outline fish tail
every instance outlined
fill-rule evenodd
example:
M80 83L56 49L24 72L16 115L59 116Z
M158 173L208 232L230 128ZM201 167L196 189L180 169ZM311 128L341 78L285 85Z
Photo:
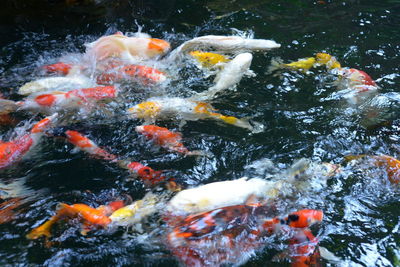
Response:
M14 101L5 99L0 99L0 115L5 115L16 111L19 107L18 103Z
M30 232L26 235L26 238L32 240L37 239L43 236L47 237L45 238L50 238L51 236L51 228L54 223L58 220L56 217L53 217L47 221L43 224L38 227L35 228Z
M348 155L344 156L345 161L349 162L355 160L363 158L367 156L368 155L362 154L364 155Z
M271 63L267 70L267 74L269 74L277 70L282 69L282 68L284 65L284 64L281 58L278 57L276 58L271 59Z

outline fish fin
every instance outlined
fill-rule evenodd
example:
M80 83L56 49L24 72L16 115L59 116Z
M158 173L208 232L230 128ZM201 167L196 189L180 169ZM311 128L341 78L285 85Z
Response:
M337 256L336 256L331 252L327 249L325 247L319 246L318 249L321 257L326 260L330 262L332 262L337 263L341 261L341 258Z
M357 160L368 156L364 154L361 155L348 155L344 156L345 161L349 162L355 160Z
M283 65L283 60L281 58L277 57L278 58L273 58L271 61L271 63L269 67L268 68L266 73L269 74L270 74L275 71L281 69Z

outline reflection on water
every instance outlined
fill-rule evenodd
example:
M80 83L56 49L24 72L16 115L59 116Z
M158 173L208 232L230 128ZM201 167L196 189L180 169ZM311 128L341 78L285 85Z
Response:
M254 34L256 38L273 39L283 45L280 49L265 53L255 53L251 68L257 76L243 78L235 92L224 94L214 100L212 105L224 114L251 119L264 125L264 132L251 134L245 130L211 121L190 121L180 128L179 122L167 121L161 125L183 132L185 147L210 152L214 157L197 159L169 153L153 147L134 132L140 121L123 118L122 111L152 96L166 93L186 97L213 84L211 76L207 78L188 61L176 66L160 66L173 78L168 86L146 95L143 87L128 88L111 116L100 111L89 116L91 120L75 117L61 123L82 132L113 153L134 159L159 170L165 169L182 184L193 186L203 183L238 178L244 175L277 180L298 158L310 158L314 163L329 162L343 165L341 173L331 178L323 188L315 181L295 196L278 200L280 215L301 208L323 209L325 214L323 224L314 230L321 240L320 244L342 259L341 266L393 266L399 264L400 244L399 234L398 189L387 181L386 173L382 169L344 161L343 156L350 154L384 154L400 158L398 123L399 41L400 5L399 1L260 1L256 3L213 1L32 1L9 1L5 2L1 12L0 91L6 97L15 101L22 98L15 93L21 85L41 76L39 67L61 59L79 62L85 43L93 41L102 35L121 31L131 33L138 31L138 24L153 37L166 39L175 47L192 37L209 34L237 34L235 29ZM94 231L85 236L80 235L80 225L72 223L55 226L52 244L26 240L25 234L52 216L58 202L83 203L94 206L101 205L122 195L130 195L134 201L141 198L147 193L142 183L129 179L130 173L110 163L95 159L82 152L74 152L72 147L61 139L46 138L31 153L29 158L10 168L0 171L0 198L8 213L0 212L0 218L13 217L0 225L0 264L43 265L179 265L162 242L165 229L154 217L144 224L142 234L124 229ZM379 92L358 105L349 104L336 89L334 76L321 67L302 72L284 69L268 74L272 58L281 57L284 63L311 56L319 52L326 52L335 56L343 66L356 68L367 72L380 86ZM273 257L289 246L281 240L269 240L244 266L283 265ZM30 126L23 123L33 115L28 113L17 115L17 132L23 132ZM7 141L15 135L14 126L0 125L0 136ZM34 116L30 123L39 118Z

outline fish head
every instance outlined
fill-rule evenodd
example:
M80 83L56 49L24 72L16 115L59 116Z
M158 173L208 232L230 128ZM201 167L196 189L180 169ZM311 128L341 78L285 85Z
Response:
M147 48L148 48L149 54L151 57L165 54L166 53L170 50L170 46L169 42L165 41L165 40L153 38L149 38L148 40L149 40Z
M136 105L128 110L129 114L133 115L133 117L142 119L155 118L160 114L161 108L160 104L156 102L152 101L146 101L148 102L143 102Z

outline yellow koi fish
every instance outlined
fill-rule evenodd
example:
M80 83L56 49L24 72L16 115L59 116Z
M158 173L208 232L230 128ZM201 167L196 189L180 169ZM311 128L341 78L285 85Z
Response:
M326 65L327 69L332 69L341 68L341 64L336 60L336 58L326 53L317 53L315 57L316 58L316 62L321 65Z
M215 53L198 51L193 51L189 53L192 57L193 57L200 63L202 67L206 68L210 68L214 67L218 64L228 62L229 60L228 58L223 55Z

